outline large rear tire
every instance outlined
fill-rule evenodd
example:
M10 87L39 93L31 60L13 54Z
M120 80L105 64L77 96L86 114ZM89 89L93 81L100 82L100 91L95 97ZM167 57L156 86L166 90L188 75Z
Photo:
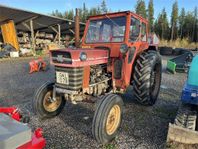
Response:
M98 143L105 144L113 140L117 134L118 132L118 128L120 127L122 115L123 107L123 102L121 97L117 95L113 94L108 94L101 99L97 106L97 108L94 115L92 126L92 132L94 137L97 141Z
M133 82L134 91L134 95L137 101L144 105L153 105L156 101L157 100L160 88L161 81L162 69L161 58L157 52L155 51L149 50L151 51L146 51L139 55L139 56L136 61L133 76L134 84Z
M54 83L51 83L47 82L41 86L37 91L35 95L35 97L32 101L33 110L35 114L36 114L41 118L51 118L59 114L61 114L60 113L64 107L66 102L63 96L62 96L58 94L56 95L56 99L54 102L52 99L53 89Z

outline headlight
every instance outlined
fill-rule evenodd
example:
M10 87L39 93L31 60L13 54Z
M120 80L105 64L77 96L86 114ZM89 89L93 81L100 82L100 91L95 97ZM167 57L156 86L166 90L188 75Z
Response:
M81 62L82 61L86 61L87 59L87 54L85 52L81 52L80 57Z
M121 44L120 48L120 52L123 54L126 54L128 50L128 46L125 44Z

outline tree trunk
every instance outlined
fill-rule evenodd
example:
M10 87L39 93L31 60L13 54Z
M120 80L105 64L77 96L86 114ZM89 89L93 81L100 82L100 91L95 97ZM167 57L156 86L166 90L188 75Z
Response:
M164 39L164 34L163 36L164 33L163 22L162 24L161 28L162 26L161 38Z
M171 35L171 40L173 40L174 32L174 24L172 24L172 28Z
M183 39L183 25L181 25L181 29L180 38Z
M192 37L191 41L194 41L195 33L196 20L194 20L193 25Z

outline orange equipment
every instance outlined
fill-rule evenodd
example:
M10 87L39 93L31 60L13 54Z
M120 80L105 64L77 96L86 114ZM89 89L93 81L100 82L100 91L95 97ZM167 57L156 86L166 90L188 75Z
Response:
M10 20L6 22L1 25L1 29L4 42L4 43L11 44L18 52L19 48L19 45L16 32L15 25L13 20Z
M40 71L41 70L46 70L46 62L41 58L36 59L38 60L33 60L29 62L30 69L29 73L31 74L31 73Z

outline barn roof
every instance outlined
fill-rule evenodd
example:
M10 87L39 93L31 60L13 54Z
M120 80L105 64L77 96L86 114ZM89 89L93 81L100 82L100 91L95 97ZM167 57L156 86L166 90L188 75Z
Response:
M6 6L0 5L0 24L8 20L13 20L15 23L16 28L19 32L20 31L28 32L29 30L28 28L24 26L24 22L27 22L32 19L33 21L34 30L37 30L49 33L54 33L54 31L51 27L55 26L58 24L60 25L61 29L61 34L72 34L72 29L73 31L75 27L75 23L73 20L65 19L48 15L38 13L24 10L10 7ZM80 23L80 31L82 35L85 27L85 25L84 23Z

